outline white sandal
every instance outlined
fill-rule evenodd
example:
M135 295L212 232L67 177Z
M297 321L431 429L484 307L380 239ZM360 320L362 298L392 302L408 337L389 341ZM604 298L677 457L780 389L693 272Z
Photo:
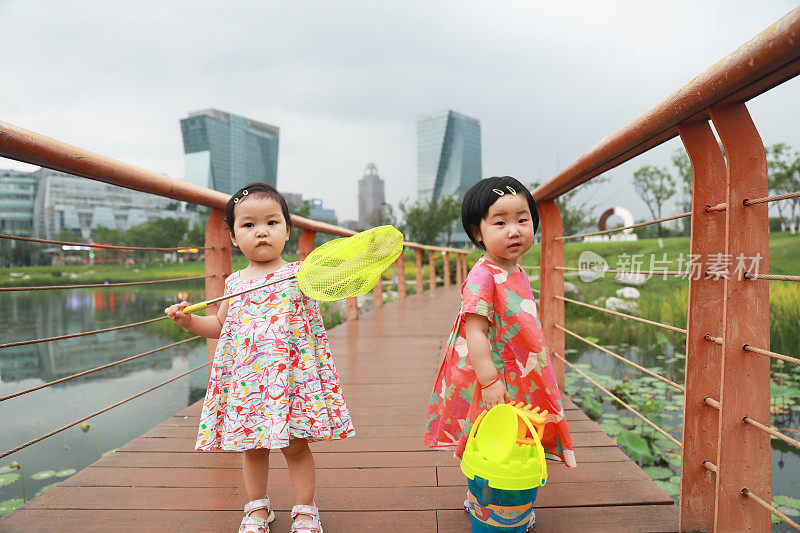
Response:
M319 511L316 505L296 505L292 508L291 515L293 520L300 514L313 516L311 520L300 520L292 522L291 533L323 533L323 531L319 515Z
M244 508L244 515L239 529L239 533L269 533L270 529L269 524L275 519L275 515L271 507L271 503L269 497L248 502ZM267 509L268 513L268 519L249 516L254 512L263 509Z

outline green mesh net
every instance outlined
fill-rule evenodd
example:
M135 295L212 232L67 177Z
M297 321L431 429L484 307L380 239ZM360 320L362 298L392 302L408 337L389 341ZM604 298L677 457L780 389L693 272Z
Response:
M381 274L394 263L402 252L404 239L402 233L392 226L387 225L370 229L349 237L332 240L314 249L303 262L297 274L298 286L303 293L317 301L334 301L366 294L375 286Z

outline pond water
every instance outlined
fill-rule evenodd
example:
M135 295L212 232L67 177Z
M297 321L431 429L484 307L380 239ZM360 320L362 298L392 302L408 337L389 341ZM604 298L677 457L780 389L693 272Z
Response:
M616 440L627 454L636 460L677 503L679 490L680 460L679 449L611 399L572 369L566 368L566 389L571 398L611 436ZM620 361L567 335L566 344L567 359L605 387L636 407L646 416L680 441L682 437L683 405L683 392ZM800 516L800 450L773 437L771 457L773 505L780 504L780 509L796 521ZM800 434L800 369L788 364L773 364L772 425L785 434L797 439ZM684 384L685 346L663 342L644 348L623 342L612 344L610 339L593 339L595 342L679 384ZM774 532L793 531L788 525L782 523L773 525Z
M201 369L89 420L92 427L86 432L75 426L0 460L0 515L13 506L13 499L22 498L22 484L7 467L12 460L23 466L25 495L29 499L46 486L64 479L71 469L79 470L97 460L100 455L124 444L204 396L208 370ZM205 340L198 339L104 370L52 386L0 403L0 453L8 450L144 390L207 361ZM0 293L0 343L69 334L141 321L159 316L166 305L177 301L177 289L160 286L97 290L87 289L53 291ZM0 349L0 397L175 342L183 337L171 334L172 323L158 322L154 325L147 325L78 338ZM179 285L189 301L202 301L203 287L201 283Z

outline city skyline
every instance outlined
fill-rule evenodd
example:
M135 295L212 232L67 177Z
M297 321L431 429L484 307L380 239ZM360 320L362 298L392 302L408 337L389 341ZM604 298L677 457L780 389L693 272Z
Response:
M386 201L395 206L403 199L416 199L415 117L434 109L453 109L481 119L483 142L483 175L512 175L524 182L543 181L763 30L796 6L785 0L764 3L675 0L668 9L650 3L572 4L486 3L470 1L422 6L330 4L314 0L300 4L255 4L222 12L209 3L96 4L88 17L64 5L8 0L0 4L0 54L7 77L0 90L5 105L1 120L116 159L177 178L185 177L179 120L190 110L213 107L280 125L279 189L323 198L341 219L357 219L357 182L366 160L377 163L385 180ZM789 118L800 112L797 78L747 103L766 145L782 141L800 150L800 133ZM629 208L637 219L649 216L630 183L633 171L644 164L670 166L670 155L681 143L674 140L609 172L612 182L596 190L592 199L602 208L618 204ZM263 32L240 32L250 20L263 20ZM32 169L15 161L0 160L0 168ZM208 39L202 29L213 27L218 38ZM77 67L64 59L82 57Z

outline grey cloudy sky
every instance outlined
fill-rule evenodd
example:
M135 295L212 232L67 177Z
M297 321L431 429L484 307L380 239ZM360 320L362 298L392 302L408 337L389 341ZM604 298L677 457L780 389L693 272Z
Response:
M343 219L357 217L357 183L367 162L376 162L390 203L416 196L415 120L420 114L450 108L482 121L484 175L511 174L526 182L545 179L797 6L794 1L551 1L364 1L170 2L46 1L0 0L0 119L112 157L182 179L183 159L179 120L193 110L215 107L281 127L278 188L321 199ZM751 102L749 106L766 144L784 141L800 150L798 80L793 80ZM675 140L608 173L614 179L594 197L601 206L625 205L639 218L648 213L631 189L630 174L642 164L666 164L679 141ZM0 168L30 168L0 157Z

